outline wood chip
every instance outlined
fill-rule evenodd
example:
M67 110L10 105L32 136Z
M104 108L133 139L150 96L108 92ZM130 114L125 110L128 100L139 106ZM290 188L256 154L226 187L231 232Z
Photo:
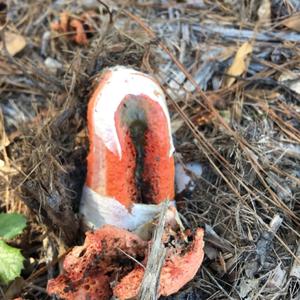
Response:
M299 261L295 260L294 261L294 262L290 272L290 277L296 277L296 278L300 279L300 265ZM296 256L300 261L300 242L298 245L298 248L296 252Z
M5 127L4 125L4 121L2 111L1 109L0 114L0 150L2 150L10 144L10 141L6 133Z

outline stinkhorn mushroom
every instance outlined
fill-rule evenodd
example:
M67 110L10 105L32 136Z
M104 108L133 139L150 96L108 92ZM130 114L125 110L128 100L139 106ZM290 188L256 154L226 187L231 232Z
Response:
M123 67L114 67L104 71L88 105L88 124L90 148L87 160L87 177L83 191L80 210L83 215L85 224L96 231L88 232L84 245L73 249L66 257L64 263L64 273L49 281L47 289L49 294L54 294L64 299L72 300L79 299L109 299L113 295L121 300L136 297L143 278L144 270L142 264L146 265L151 243L141 232L142 227L155 221L165 200L174 198L174 161L173 154L174 148L172 140L169 114L162 90L153 78L135 70ZM166 217L166 224L163 243L167 249L167 256L161 271L158 294L166 296L176 292L194 277L203 260L203 230L198 228L193 236L184 233L173 201Z
M87 223L97 228L104 224L110 224L124 229L133 230L150 220L159 212L160 208L159 204L163 201L174 198L174 163L173 154L174 148L171 135L170 119L163 92L160 87L150 76L134 70L122 67L115 67L104 72L99 83L88 104L88 126L90 142L90 151L88 155L87 176L86 182L83 192L81 204L81 211Z

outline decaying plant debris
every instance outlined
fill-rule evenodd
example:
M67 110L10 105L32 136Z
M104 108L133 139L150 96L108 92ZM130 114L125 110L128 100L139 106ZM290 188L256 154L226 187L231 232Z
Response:
M87 101L98 73L106 66L129 65L151 74L161 82L167 95L172 121L177 162L183 165L192 161L202 163L202 177L194 179L197 188L192 192L188 191L177 196L177 205L187 228L205 227L206 246L203 266L194 280L178 293L167 299L296 299L300 297L299 252L300 138L299 103L300 99L299 52L300 35L294 22L284 20L300 12L299 2L295 0L279 1L128 1L112 2L82 1L77 4L72 1L7 1L7 24L3 30L25 36L26 46L13 57L2 48L0 74L1 86L1 211L21 211L27 213L31 220L26 233L15 242L27 258L22 277L8 287L1 287L0 294L9 299L20 295L25 299L49 299L45 289L48 279L55 277L59 271L58 259L64 255L68 247L82 242L80 219L77 215L81 190L85 179L85 160L88 148L85 118ZM61 33L50 31L50 23L57 19L64 10L77 17L87 10L93 10L97 15L86 46L77 45ZM244 68L232 71L234 63L245 42L252 46L239 58Z

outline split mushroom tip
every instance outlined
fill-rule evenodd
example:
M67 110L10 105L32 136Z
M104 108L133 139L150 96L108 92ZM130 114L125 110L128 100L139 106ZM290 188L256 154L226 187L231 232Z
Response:
M104 70L97 86L89 102L88 109L88 123L90 146L90 151L88 157L87 178L81 201L81 211L84 216L85 222L97 228L104 224L110 224L127 229L132 230L151 220L160 210L159 204L165 199L174 197L174 165L173 154L174 148L171 133L170 119L164 95L159 85L154 81L152 77L130 68L122 66L116 66Z

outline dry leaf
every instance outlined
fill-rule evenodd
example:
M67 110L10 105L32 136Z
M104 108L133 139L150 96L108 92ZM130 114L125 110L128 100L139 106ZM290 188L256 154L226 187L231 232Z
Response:
M13 176L18 174L18 170L14 167L12 167L8 164L6 164L1 158L0 161L0 173L2 176L5 175L9 176Z
M271 21L271 5L270 0L262 0L259 8L257 13L258 15L259 22L265 24L269 24Z
M17 34L10 32L5 32L5 40L7 49L10 54L11 55L13 56L22 50L23 50L26 45L26 41L24 37L18 34ZM1 41L0 46L0 50L4 49L3 48L3 44Z
M0 150L1 150L6 147L10 144L10 142L5 132L1 132L0 135Z
M283 25L290 29L300 32L300 15L296 15L292 16L286 19L282 22Z
M243 74L247 69L248 65L247 63L247 59L248 55L252 53L253 48L251 44L249 42L245 42L238 50L236 54L233 62L231 66L228 70L227 74L233 76L239 76ZM232 77L228 77L225 81L225 87L229 87L234 83L236 79Z

